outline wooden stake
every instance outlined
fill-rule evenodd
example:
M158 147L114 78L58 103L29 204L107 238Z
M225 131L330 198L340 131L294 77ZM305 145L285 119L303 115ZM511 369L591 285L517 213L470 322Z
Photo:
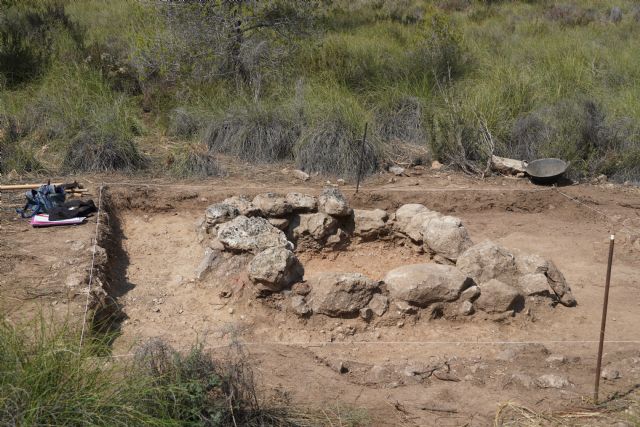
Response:
M611 274L615 239L613 233L610 237L609 253L605 287L605 291L603 305L603 309L601 321L600 338L599 343L594 392L594 401L596 405L598 402L599 384L600 380L602 357L605 334L606 323Z
M355 193L357 194L359 190L360 181L361 177L363 160L365 147L366 137L367 135L368 123L365 123L365 126L364 133L361 146L361 150L358 169L357 180L356 190Z
M0 191L25 190L32 189L36 189L45 184L17 184L15 185L0 185ZM59 186L63 184L64 183L54 183L53 185Z

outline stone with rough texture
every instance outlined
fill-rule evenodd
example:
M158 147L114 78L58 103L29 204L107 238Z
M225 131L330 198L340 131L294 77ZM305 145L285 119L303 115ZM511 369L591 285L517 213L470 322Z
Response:
M536 380L536 384L541 388L555 388L560 389L569 386L570 384L569 380L565 377L560 375L552 374L546 374L541 376Z
M611 366L608 366L603 369L602 368L601 376L603 379L610 380L615 380L620 378L620 372L616 369Z
M324 314L332 317L349 316L359 313L359 310L367 306L373 295L378 289L379 283L359 273L321 273L308 280L311 290L306 299L314 312Z
M286 195L286 200L291 206L293 211L299 213L304 213L315 212L317 209L317 199L313 196L301 193L293 192Z
M534 273L532 274L526 274L519 277L517 282L518 286L526 296L550 296L551 289L549 286L547 278L544 274L538 273Z
M265 193L255 196L252 203L260 212L262 216L269 217L284 217L292 212L292 206L287 202L286 198L273 193Z
M438 215L437 213L420 204L406 204L397 209L393 217L394 222L393 223L394 229L408 236L413 240L417 242L422 242L422 228L423 224L426 220Z
M238 210L240 215L249 216L254 216L259 214L259 210L254 206L252 202L247 196L242 195L240 196L234 196L226 199L221 203L234 207Z
M458 298L462 301L473 301L479 297L481 293L480 289L477 285L473 285L466 289L460 294L460 298Z
M231 221L221 225L218 231L218 240L224 245L225 249L240 252L248 252L257 253L271 247L280 247L288 249L293 249L293 245L287 239L284 233L273 226L266 219L259 217L253 217L239 216Z
M532 274L543 275L546 279L548 285L551 290L558 298L561 304L568 306L575 306L577 303L567 282L564 276L559 270L553 262L535 254L527 254L520 251L515 251L515 263L518 273L524 276ZM541 283L541 278L538 276L539 283Z
M326 213L326 214L339 217L348 216L352 214L352 210L349 205L346 199L339 189L332 187L325 187L318 199L318 205L319 211Z
M389 305L387 297L383 295L379 294L374 294L369 303L368 306L376 316L380 317L384 315L387 310Z
M300 316L306 316L312 313L312 309L307 304L304 297L299 295L293 295L291 298L291 307L294 312Z
M315 213L311 214L302 214L294 216L289 227L289 233L295 241L298 246L316 246L323 243L328 237L336 232L338 228L338 223L336 219L331 216L324 213Z
M364 239L375 238L385 234L386 230L386 224L388 219L388 215L386 211L380 209L366 210L354 209L354 234Z
M490 313L501 313L506 311L520 309L524 304L524 300L523 296L518 289L496 279L492 279L480 284L481 293L475 304L478 309Z
M310 178L309 174L301 170L293 170L291 173L293 177L302 181L308 181Z
M460 313L466 316L473 314L476 311L472 302L468 300L464 300L466 301L463 301L460 307Z
M473 244L466 229L459 218L451 216L437 216L424 223L423 227L423 242L430 252L455 262L461 254L473 245Z
M396 176L401 176L405 174L405 169L399 166L392 166L388 168L389 172Z
M226 203L216 203L206 208L205 215L205 220L207 227L210 227L227 222L235 218L241 214L238 209L231 205Z
M427 211L418 213L412 218L408 222L405 226L402 232L406 235L413 241L418 244L423 242L425 225L432 219L437 218L441 216L438 212L432 211Z
M219 252L207 247L205 249L205 253L202 260L196 268L195 273L195 278L200 281L209 271L214 260L218 256Z
M517 273L514 255L509 251L501 246L487 240L471 247L459 256L456 263L457 267L464 273L471 277L478 283L485 282L495 278L510 282Z
M257 254L249 264L248 269L249 278L255 283L257 283L272 291L279 291L290 286L294 283L302 280L304 273L303 267L293 253L287 249L280 247L271 247Z
M472 285L474 282L453 266L433 264L416 264L399 267L388 272L384 279L390 295L393 299L401 300L420 307L424 307L437 302L443 302L456 300L464 289Z
M275 227L283 231L287 230L290 223L290 220L286 218L268 218L268 222Z

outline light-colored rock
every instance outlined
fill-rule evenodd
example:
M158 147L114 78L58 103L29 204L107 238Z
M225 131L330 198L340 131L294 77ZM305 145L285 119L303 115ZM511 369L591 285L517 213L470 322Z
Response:
M291 170L291 175L297 179L301 180L302 181L307 181L310 179L310 175L305 172L301 170L293 170L292 172Z
M348 241L349 237L347 233L341 228L338 228L335 233L331 235L326 239L325 244L328 247L334 247L332 248L338 247L344 244Z
M352 215L352 211L346 199L339 189L332 187L325 187L318 199L318 207L319 211L333 216L340 217Z
M300 295L293 295L291 298L291 307L294 312L298 315L302 317L302 316L306 316L312 313L312 309L307 304L304 297Z
M294 212L301 213L306 213L315 212L317 209L317 199L313 196L301 193L293 192L286 195L286 202L290 204Z
M513 175L526 172L526 166L524 162L520 160L513 159L496 156L492 154L491 159L491 169L500 173L509 175Z
M603 379L610 380L615 380L620 378L621 376L619 371L613 367L612 366L608 366L601 370L601 376Z
M463 315L467 316L472 314L476 311L472 302L468 300L464 300L466 301L463 301L460 307L460 313Z
M240 252L247 252L258 253L270 247L280 247L288 249L293 249L293 245L287 239L284 233L273 226L266 219L259 217L253 217L239 216L231 221L221 225L218 231L218 240L224 245L225 249Z
M404 232L405 228L414 217L418 214L427 212L431 212L428 208L421 204L406 204L399 207L396 211L394 215L394 227L399 231Z
M254 216L259 214L259 209L256 208L248 197L244 195L239 196L233 196L226 199L222 203L233 207L237 209L240 215L249 216Z
M376 316L380 317L384 315L388 308L389 303L387 297L381 294L374 294L369 302L368 306Z
M337 179L337 183L339 186L343 186L346 185L346 181L344 179L340 178L341 179Z
M438 170L442 169L443 165L443 164L436 160L434 160L431 165L431 169L434 170Z
M569 380L564 376L559 375L555 374L545 374L537 378L536 383L540 388L554 388L558 389L566 387L570 385Z
M388 272L384 279L390 295L393 299L401 300L420 307L425 307L432 303L452 301L457 299L462 291L473 284L472 280L463 274L456 268L452 266L433 264L416 264L399 267Z
M65 281L65 286L69 288L78 288L83 287L86 281L86 274L77 272L75 272L68 275Z
M215 259L219 254L219 252L207 247L205 250L204 256L195 270L195 278L200 281L209 271L212 264Z
M275 227L283 231L287 230L290 223L290 220L286 218L268 218L268 222Z
M293 212L292 207L285 198L274 193L265 193L263 194L259 194L253 198L252 204L259 210L261 215L267 217L283 217Z
M257 254L249 264L248 269L249 278L255 283L259 284L271 291L277 292L292 285L294 283L302 280L304 273L303 267L293 253L287 249L280 247L271 247Z
M337 231L338 227L338 223L335 218L325 213L314 213L312 214L305 214L295 215L292 219L289 228L289 233L292 237L298 246L307 246L312 247L323 244L326 239Z
M459 299L462 301L473 301L479 297L481 292L480 288L476 285L473 285L463 291L460 295Z
M548 286L551 290L558 298L561 304L571 307L578 303L572 293L571 289L564 276L553 262L535 254L529 254L519 251L515 251L515 264L518 273L524 276L530 274L542 274L546 278ZM538 286L541 286L541 278L538 276Z
M205 219L207 227L213 227L213 226L227 222L235 218L241 214L238 209L231 205L224 203L216 203L206 208L205 215Z
M525 296L533 296L538 295L543 296L547 296L551 293L551 288L549 287L547 278L544 274L538 273L528 274L523 275L518 278L518 285L519 289L521 289Z
M473 246L468 249L458 257L456 264L459 269L465 274L474 279L477 283L486 282L492 279L497 278L507 282L511 282L517 273L516 268L515 257L511 252L499 245L487 240Z
M388 168L389 172L396 176L401 176L405 174L405 169L399 166L392 166Z
M535 385L535 381L529 375L522 373L516 373L510 376L509 383L510 383L526 388L530 388L534 386Z
M379 283L359 273L334 273L321 273L309 279L308 282L311 287L311 293L305 298L315 313L321 313L333 317L348 316L356 314L367 305L378 288Z
M364 239L377 238L386 233L387 229L386 224L388 219L388 215L386 211L380 209L366 210L354 209L354 234Z
M361 309L360 309L359 313L361 318L366 321L370 321L373 316L373 312L370 307L366 307Z
M451 216L436 216L423 224L423 241L425 245L431 253L439 255L447 259L455 262L460 255L473 245L473 244L466 229L459 218Z
M510 310L516 310L521 308L524 304L524 298L518 289L496 279L492 279L480 284L481 294L475 303L477 308L488 313L501 313Z

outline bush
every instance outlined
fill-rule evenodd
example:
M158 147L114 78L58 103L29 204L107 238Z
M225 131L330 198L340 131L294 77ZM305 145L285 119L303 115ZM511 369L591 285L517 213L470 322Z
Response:
M209 148L204 143L193 143L180 146L174 150L168 162L170 171L174 176L181 177L198 177L202 178L207 177L224 175L223 170Z
M139 169L145 166L147 162L146 158L140 154L132 140L113 132L94 128L84 131L80 131L72 140L65 154L63 162L63 168L70 172L86 171L97 172L103 172L120 170L131 171Z
M271 162L291 159L293 155L293 147L299 135L298 126L281 111L274 110L259 104L255 104L233 110L222 118L214 120L208 127L204 136L204 141L213 152L229 154L250 162Z
M552 21L558 22L562 25L571 26L587 25L595 20L597 16L595 9L586 9L578 5L572 4L563 4L561 5L555 5L546 11L546 17Z
M35 173L45 172L46 170L45 166L39 161L36 155L36 151L27 143L13 142L8 140L2 141L0 139L0 172L5 173L12 171Z
M202 126L201 119L195 114L183 108L176 108L169 112L169 123L167 131L170 136L186 139L192 138L194 136L199 132Z
M377 131L382 141L387 142L395 143L399 141L417 144L426 144L426 136L423 121L424 106L420 98L408 96L399 96L387 103L387 105L381 105L376 113L376 117Z

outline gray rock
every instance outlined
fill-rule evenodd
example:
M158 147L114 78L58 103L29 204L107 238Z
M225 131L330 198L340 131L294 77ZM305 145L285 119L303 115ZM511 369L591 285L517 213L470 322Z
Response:
M262 216L269 217L283 217L293 212L292 206L287 202L286 198L273 193L265 193L255 196L252 202L255 207L259 210Z
M361 309L360 309L359 313L361 318L366 321L370 321L373 316L373 312L370 307L366 307Z
M315 213L313 214L302 214L294 216L289 227L289 233L295 241L298 247L312 247L321 246L329 236L335 233L338 227L338 223L336 219L325 213Z
M431 212L428 208L421 204L406 204L399 207L396 211L394 215L394 227L399 231L403 232L405 228L409 223L416 215L420 213Z
M216 225L224 223L229 221L235 218L241 214L238 209L231 205L224 203L216 203L206 208L205 215L205 219L207 227L210 228Z
M427 211L425 212L417 213L407 224L402 231L403 234L407 235L410 239L416 243L422 243L424 238L424 229L426 224L432 219L437 218L441 216L438 212L432 211Z
M391 297L421 307L425 307L432 303L456 300L462 291L473 284L472 280L463 274L456 268L451 266L434 264L415 264L400 267L388 272L384 279Z
M354 209L354 234L364 239L376 238L386 233L386 223L388 219L388 215L386 211L380 209L370 210L366 210Z
M466 301L463 301L460 307L460 312L461 314L466 316L471 315L475 312L475 309L472 302L468 300L464 300Z
M293 246L287 239L284 233L273 226L265 218L255 217L238 216L231 221L221 225L218 231L218 240L224 245L225 249L240 252L247 252L258 253L270 247L280 247L292 250Z
M481 293L475 304L478 309L490 313L501 313L510 310L520 310L524 305L524 298L518 289L496 279L492 279L480 284Z
M233 207L237 209L240 215L249 216L255 216L259 214L259 209L255 207L251 201L247 196L242 195L240 196L233 196L222 201L222 203Z
M331 235L326 239L325 244L328 247L338 247L345 244L349 239L348 235L342 228L338 228L335 233Z
M388 304L388 299L386 296L379 294L374 294L369 303L368 306L376 316L380 317L384 315L388 308L389 302Z
M293 170L291 173L292 176L302 181L308 181L310 178L309 174L301 170Z
M65 281L65 286L69 288L78 288L83 287L87 280L86 274L77 272L75 272L68 275Z
M615 380L620 378L621 376L619 371L611 366L608 366L601 370L601 376L603 379L610 380Z
M543 274L537 273L532 274L527 274L519 277L517 281L518 287L522 291L525 296L549 296L551 292L551 289L548 284L547 277Z
M339 189L332 187L325 187L318 199L318 205L319 211L326 213L326 214L339 217L348 216L352 214L352 210L349 205L346 199Z
M451 216L437 216L423 223L423 241L425 245L431 253L436 254L455 262L461 254L473 245L473 244L466 229L459 218Z
M275 227L283 231L287 230L290 223L290 220L286 218L268 218L268 222Z
M397 166L392 166L388 168L389 172L396 176L400 176L404 175L405 171L405 169L401 167Z
M312 313L312 309L307 304L304 297L300 295L293 295L291 298L291 307L294 312L301 317L306 316Z
M458 298L462 301L473 301L479 297L481 293L480 289L477 285L473 285L466 289L460 294L460 298Z
M520 251L515 251L515 264L518 273L523 276L534 274L538 275L535 279L537 283L529 281L528 285L534 289L535 287L542 288L542 279L540 275L545 277L548 286L551 290L558 298L561 304L568 306L575 306L577 302L566 279L553 262L538 255L524 253ZM523 287L527 284L520 282ZM533 279L529 275L528 279ZM527 280L526 278L519 280Z
M205 253L202 259L199 264L195 270L195 279L200 280L207 274L210 269L213 262L219 254L219 252L207 247L205 249Z
M570 385L569 380L564 376L559 375L555 374L545 374L537 378L536 383L540 388L554 388L558 389L566 387Z
M279 291L290 286L294 283L302 280L304 273L303 267L293 253L287 249L280 247L271 247L257 254L249 264L248 269L249 278L255 283L259 284L271 291Z
M317 199L313 196L295 192L286 194L286 200L291 206L294 212L300 213L304 213L315 212L317 209Z
M512 282L517 273L515 258L511 252L499 245L487 240L471 247L459 256L456 263L457 267L465 274L472 278L478 283L485 282L496 278L508 282Z
M565 363L566 363L567 359L564 355L552 354L545 359L546 362L551 365L561 365Z
M535 381L528 375L521 373L516 373L510 376L509 383L510 383L526 388L530 388L534 386L535 385Z
M315 313L321 313L333 317L348 316L356 314L367 305L378 288L378 283L359 273L321 273L307 280L312 289L306 299Z

